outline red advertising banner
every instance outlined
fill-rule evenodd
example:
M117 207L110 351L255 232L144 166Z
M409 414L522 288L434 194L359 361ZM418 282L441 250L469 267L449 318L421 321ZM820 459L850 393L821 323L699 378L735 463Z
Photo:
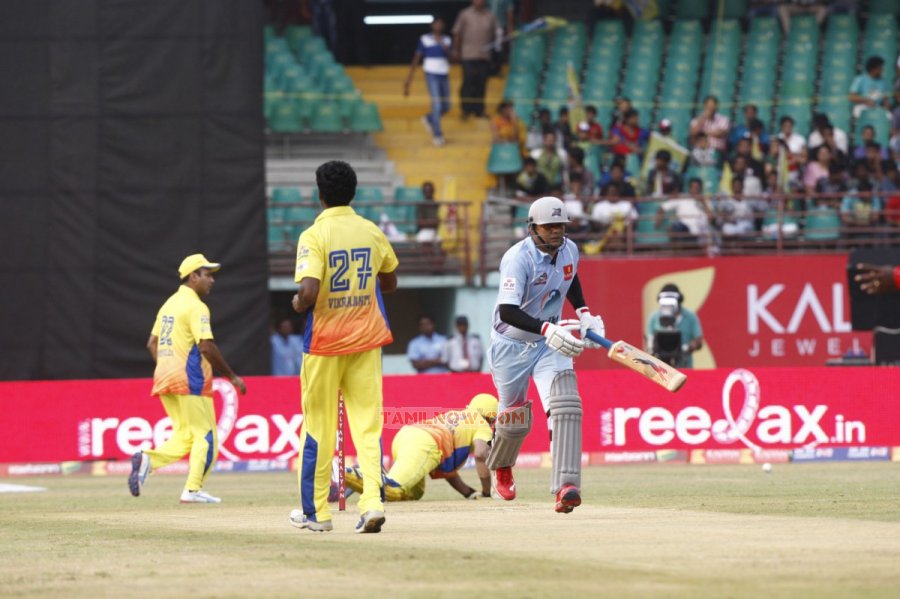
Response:
M872 333L851 331L849 298L846 286L846 255L809 255L633 260L583 260L579 266L579 274L589 306L603 316L609 337L641 345L649 315L658 308L657 296L663 285L670 282L678 285L684 297L683 305L697 312L702 325L706 347L694 355L694 368L782 366L820 366L847 353L870 353ZM577 363L584 368L615 368L614 364L594 352L586 353Z
M788 368L690 371L688 382L678 394L671 394L627 370L578 372L579 387L584 403L584 452L649 452L661 450L761 450L798 448L900 445L900 368ZM0 463L23 463L123 459L142 448L161 443L171 432L160 402L148 396L150 380L105 380L99 381L27 382L0 383ZM298 380L292 378L248 377L248 394L240 397L226 380L215 380L221 460L290 460L298 454L301 421ZM398 428L465 405L474 394L494 391L488 374L385 376L384 445L386 456ZM536 422L523 448L533 461L549 450L546 422L533 388Z

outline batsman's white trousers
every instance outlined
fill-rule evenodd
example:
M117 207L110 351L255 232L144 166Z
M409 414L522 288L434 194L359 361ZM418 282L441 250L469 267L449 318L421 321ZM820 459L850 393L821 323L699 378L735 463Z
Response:
M525 342L509 338L496 332L492 332L490 349L488 353L489 365L499 401L499 412L522 405L526 402L530 376L534 379L544 412L550 411L548 397L552 381L559 372L573 369L573 360L554 351L547 346L543 339L533 342Z

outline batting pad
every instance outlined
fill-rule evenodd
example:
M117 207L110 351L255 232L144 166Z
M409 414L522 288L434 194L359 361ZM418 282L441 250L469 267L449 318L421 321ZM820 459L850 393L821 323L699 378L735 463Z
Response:
M576 376L574 370L566 370L557 374L551 385L549 396L550 415L553 421L553 432L551 442L552 468L551 493L555 493L565 484L572 484L580 488L581 476L582 432L582 401L578 393Z
M530 430L532 425L531 402L526 402L524 405L500 412L497 417L495 427L495 432L491 450L486 462L489 469L494 470L498 468L514 466L521 447Z

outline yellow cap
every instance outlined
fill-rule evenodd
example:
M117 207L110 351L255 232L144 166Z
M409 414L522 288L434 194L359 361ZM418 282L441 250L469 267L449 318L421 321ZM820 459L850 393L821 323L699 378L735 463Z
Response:
M194 254L185 258L179 267L179 276L183 279L193 272L200 268L206 268L213 272L219 270L222 264L210 262L203 254Z
M498 405L498 400L492 394L482 393L473 397L466 408L476 410L481 416L487 420L492 420L497 417Z

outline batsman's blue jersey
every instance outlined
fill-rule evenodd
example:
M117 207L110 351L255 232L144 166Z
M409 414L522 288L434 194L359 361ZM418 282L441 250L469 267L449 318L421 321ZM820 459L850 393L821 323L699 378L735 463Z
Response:
M567 239L553 261L550 255L539 250L530 236L509 249L503 256L500 266L500 288L493 315L493 333L512 339L529 342L543 339L541 335L524 331L502 321L499 315L499 306L503 304L515 305L534 318L555 323L559 321L566 296L577 271L579 253L575 243Z

